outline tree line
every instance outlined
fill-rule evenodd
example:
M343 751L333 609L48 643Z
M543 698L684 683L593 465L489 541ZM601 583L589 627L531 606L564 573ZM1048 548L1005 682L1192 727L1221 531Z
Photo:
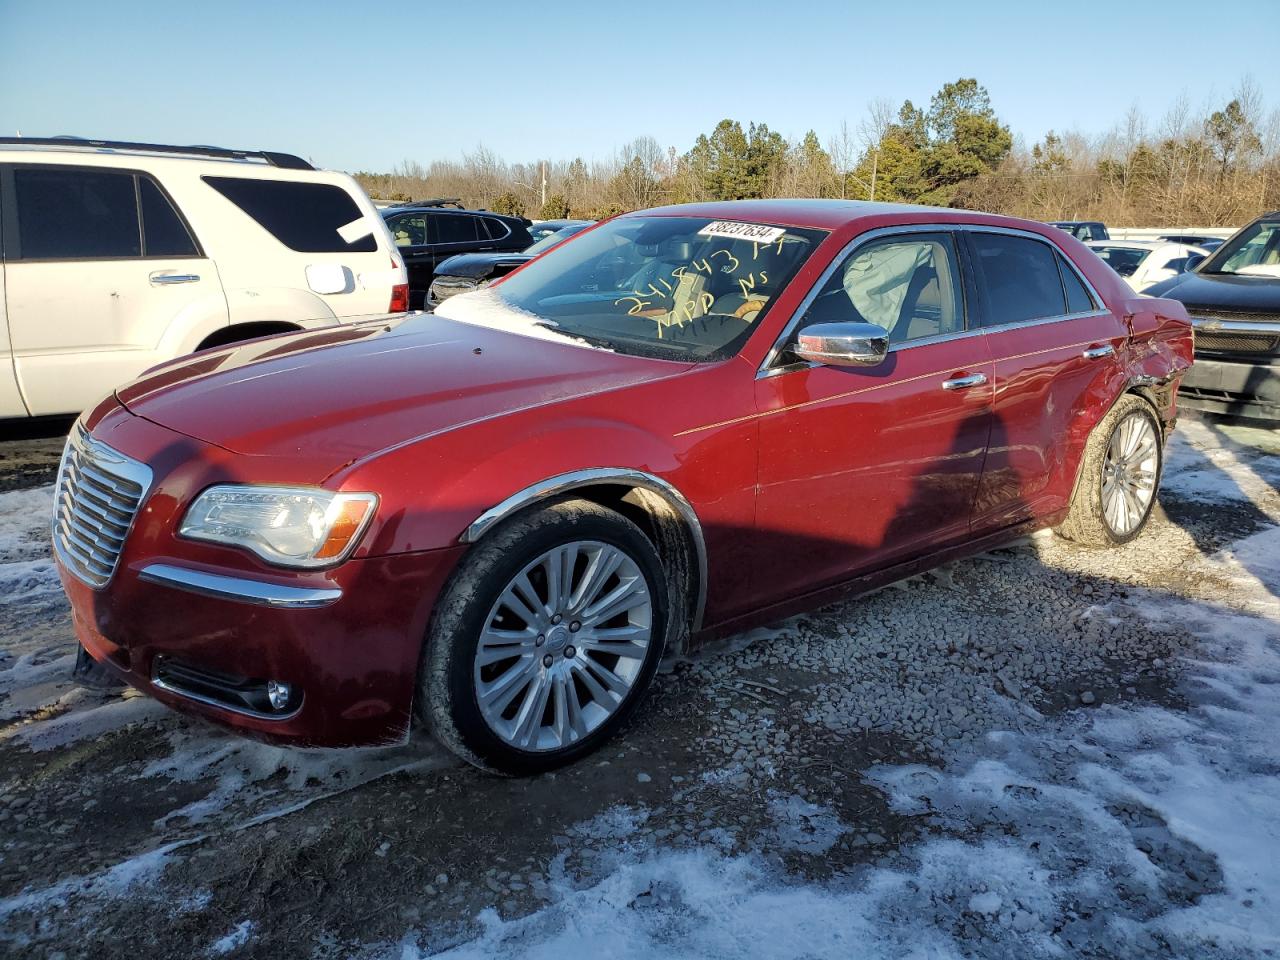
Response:
M571 217L594 219L665 203L771 197L814 197L905 202L1000 212L1039 220L1098 219L1115 226L1233 226L1280 205L1280 112L1267 113L1261 91L1247 78L1217 109L1194 110L1185 96L1161 119L1150 122L1135 106L1116 128L1094 136L1075 131L1049 132L1027 148L996 115L987 90L972 77L943 85L924 106L875 100L857 125L844 122L824 144L813 130L793 142L761 123L724 119L683 153L648 136L637 137L606 159L509 163L482 147L457 160L407 161L389 173L355 174L372 197L394 201L456 196L469 206L543 219Z

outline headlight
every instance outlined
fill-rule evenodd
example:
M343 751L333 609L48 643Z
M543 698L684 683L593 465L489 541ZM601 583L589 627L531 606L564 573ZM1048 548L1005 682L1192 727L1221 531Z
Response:
M245 548L270 563L299 568L320 567L340 561L353 550L377 506L377 496L370 493L338 493L317 488L232 485L218 485L203 491L187 511L179 530L181 536Z

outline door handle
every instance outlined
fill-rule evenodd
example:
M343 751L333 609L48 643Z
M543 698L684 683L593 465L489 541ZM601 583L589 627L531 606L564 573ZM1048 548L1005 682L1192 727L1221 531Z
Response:
M193 274L178 274L152 273L149 278L151 285L165 285L198 282L201 276Z
M1114 347L1109 344L1091 348L1084 350L1082 356L1086 359L1098 359L1109 356L1114 355L1115 351Z
M942 388L949 391L965 389L974 386L985 384L987 380L986 374L978 373L947 380L942 383Z

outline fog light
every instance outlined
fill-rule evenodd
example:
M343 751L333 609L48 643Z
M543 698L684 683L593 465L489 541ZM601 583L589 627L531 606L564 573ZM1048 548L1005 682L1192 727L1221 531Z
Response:
M278 710L283 710L289 703L291 692L290 684L283 682L279 682L271 680L267 682L267 692L268 698L273 709Z

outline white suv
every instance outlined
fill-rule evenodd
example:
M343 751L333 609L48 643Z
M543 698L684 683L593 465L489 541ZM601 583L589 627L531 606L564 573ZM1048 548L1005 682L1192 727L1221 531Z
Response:
M196 350L273 333L332 325L342 321L408 309L407 270L380 215L359 185L346 174L314 170L308 162L287 154L67 139L0 139L0 418L74 414L155 364Z

